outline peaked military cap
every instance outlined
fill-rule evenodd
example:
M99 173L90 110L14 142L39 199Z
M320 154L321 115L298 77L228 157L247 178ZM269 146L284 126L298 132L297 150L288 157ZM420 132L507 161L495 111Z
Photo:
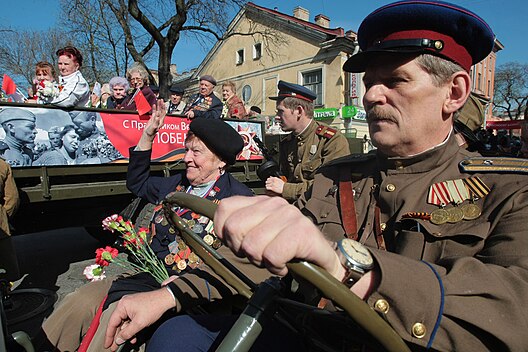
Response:
M169 88L170 92L176 94L183 95L185 91L182 87L175 85L174 85Z
M244 146L243 140L239 133L232 127L224 121L219 119L194 118L188 127L200 140L204 142L210 150L229 165L236 163L236 157L242 150Z
M316 99L317 95L307 88L303 86L296 84L287 82L280 80L278 84L279 94L275 97L271 97L268 99L275 100L281 100L288 97L292 97L312 102Z
M469 72L471 66L483 60L493 49L495 37L491 29L485 21L471 11L457 5L440 1L414 0L407 0L386 5L374 11L365 18L358 29L358 40L361 52L349 58L342 68L347 72L363 72L368 62L376 54L385 52L394 53L429 53L453 61Z
M150 87L149 88L154 92L159 92L159 87L156 85L152 84L148 86Z
M5 108L0 111L0 124L14 120L25 120L33 122L37 121L36 120L35 115L30 111L25 109L19 108Z

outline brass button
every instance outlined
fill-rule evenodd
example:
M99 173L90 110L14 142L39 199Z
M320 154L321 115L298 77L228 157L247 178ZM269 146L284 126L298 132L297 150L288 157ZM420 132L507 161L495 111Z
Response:
M402 167L402 162L398 160L394 162L395 166L395 167L399 168Z
M412 328L412 335L417 338L421 339L422 338L426 335L426 328L424 324L420 323L415 323Z
M384 299L380 299L375 302L375 310L381 313L386 314L387 314L390 308L389 303Z
M327 217L329 213L323 213L322 215L321 213L321 218L327 218Z
M396 186L392 184L388 184L386 187L386 189L388 192L392 192L396 190Z
M300 159L299 157L298 162L301 163L302 161L301 157Z
M380 224L380 227L383 232L386 228L387 224L383 222L383 223Z

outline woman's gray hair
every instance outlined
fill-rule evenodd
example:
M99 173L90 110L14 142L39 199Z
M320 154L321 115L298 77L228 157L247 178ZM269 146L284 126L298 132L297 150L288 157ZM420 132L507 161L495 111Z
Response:
M116 76L111 79L110 78L109 85L111 90L113 93L113 89L116 85L117 86L123 87L126 92L130 87L129 83L127 79L123 77Z
M149 76L145 66L138 62L136 62L131 65L131 67L127 70L126 77L129 81L130 80L132 73L135 72L139 73L139 74L143 80L145 85L149 85Z

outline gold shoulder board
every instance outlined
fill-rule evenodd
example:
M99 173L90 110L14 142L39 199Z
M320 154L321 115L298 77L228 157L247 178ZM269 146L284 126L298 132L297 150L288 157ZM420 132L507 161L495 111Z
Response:
M528 159L499 157L495 158L491 157L472 157L461 161L460 164L461 170L465 172L489 172L522 173L528 174Z

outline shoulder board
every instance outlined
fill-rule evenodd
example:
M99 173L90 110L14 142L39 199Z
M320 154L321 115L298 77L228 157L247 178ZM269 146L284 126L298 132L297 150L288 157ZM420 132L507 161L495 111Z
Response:
M358 154L353 154L335 159L330 161L326 163L322 166L329 167L339 165L354 163L354 164L359 163L363 163L368 161L373 160L377 157L375 153L364 154L356 153Z
M487 172L502 173L519 173L528 174L528 159L499 157L495 158L485 157L473 157L462 160L459 164L462 171L467 172L479 172L483 173Z
M317 128L315 133L318 135L328 139L332 138L337 132L337 130L333 128L323 125L319 125Z

